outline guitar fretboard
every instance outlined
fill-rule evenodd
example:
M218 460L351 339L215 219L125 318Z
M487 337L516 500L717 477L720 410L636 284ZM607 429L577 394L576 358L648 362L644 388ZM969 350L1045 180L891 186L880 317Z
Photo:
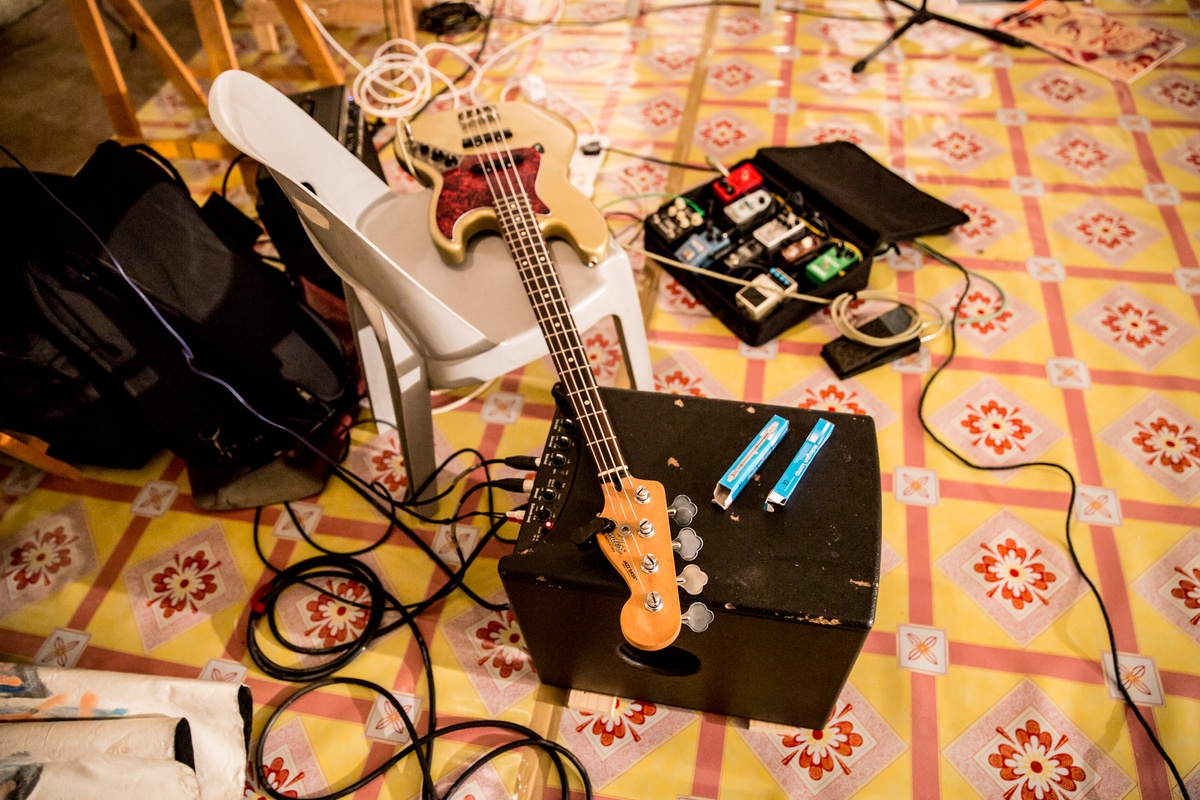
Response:
M516 264L522 283L560 379L576 417L581 433L603 479L609 479L619 487L621 479L628 476L628 469L599 392L584 345L575 325L547 243L538 223L531 200L513 162L511 153L503 143L500 149L482 154L481 167L486 177L503 238ZM482 106L460 111L459 120L465 137L481 141L504 141L493 136L501 126L494 106Z

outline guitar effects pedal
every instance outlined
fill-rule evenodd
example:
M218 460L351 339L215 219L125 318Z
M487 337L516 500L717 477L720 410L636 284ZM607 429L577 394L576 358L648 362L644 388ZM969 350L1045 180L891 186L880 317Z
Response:
M672 507L669 528L654 535L671 535L682 586L689 572L703 571L708 580L696 596L680 595L687 622L672 645L650 652L628 645L618 623L629 590L598 547L586 545L604 501L596 469L561 407L553 419L525 521L513 553L500 559L498 570L540 679L547 684L816 729L824 726L873 624L878 588L881 539L880 473L874 425L870 417L653 393L602 388L601 395L632 473L663 484ZM709 503L715 485L744 443L751 440L774 413L789 420L788 434L726 512ZM834 423L834 432L786 507L771 513L763 509L768 492L820 418ZM699 430L720 431L720 436L680 433Z
M720 199L722 203L728 204L745 194L761 186L763 182L762 176L752 164L744 163L733 170L723 177L713 182L712 186L714 194Z

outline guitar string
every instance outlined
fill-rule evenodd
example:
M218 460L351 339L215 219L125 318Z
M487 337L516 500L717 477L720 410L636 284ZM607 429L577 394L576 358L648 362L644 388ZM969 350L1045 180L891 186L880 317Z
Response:
M498 122L497 110L493 104L482 108L477 113L466 115L478 131L482 126L481 121L486 121L489 126L485 131L489 136L492 144L498 144L503 147L502 175L508 184L514 204L523 212L522 226L525 230L527 240L534 241L544 250L541 272L548 289L557 291L560 310L566 319L572 320L566 332L546 335L576 340L571 343L577 353L586 355L574 324L552 262L549 251L538 227L538 237L529 236L531 217L533 226L537 225L531 202L520 179L512 152ZM578 393L586 391L595 396L595 402L588 398L597 420L607 423L609 435L597 439L608 452L607 456L616 460L609 469L617 471L624 470L626 479L615 486L615 501L610 493L609 481L601 474L601 484L605 497L636 521L638 514L626 490L626 481L632 484L631 477L620 451L610 420L597 392L595 382L585 357L584 368L588 369L587 377ZM639 562L631 565L639 586L645 590L640 571L641 549L635 533L625 538L631 553L636 553ZM487 181L498 211L502 202L501 197L489 177ZM574 382L576 379L560 375L564 382ZM602 434L604 429L594 422L593 426ZM598 465L603 465L603 461L594 453ZM488 176L488 169L484 167L484 175ZM584 416L577 409L577 416ZM573 370L564 370L569 375Z
M553 307L559 320L570 318L561 287L554 274L549 252L530 254L529 241L545 247L539 228L535 237L529 221L533 211L516 168L516 162L501 129L496 127L494 108L490 106L469 117L478 130L484 121L492 125L487 131L493 144L503 143L505 153L501 162L502 170L497 170L497 184L503 179L508 185L512 206L501 201L502 192L488 184L498 202L497 211L504 211L509 224L515 223L526 236L519 249L527 261L523 276L533 289L541 293L543 301L539 305ZM578 404L573 397L572 405L591 405L592 411L576 410L582 425L593 433L590 445L597 463L601 468L602 490L610 497L606 474L628 470L602 405L597 409L589 396L583 404ZM581 382L575 377L587 370L587 378L592 377L583 346L573 325L568 325L565 330L552 331L546 323L542 328L547 338L562 340L575 351L571 356L572 366L561 363L562 379L570 386L569 395L595 394L594 386L588 386L586 381ZM522 217L513 216L512 208L521 208L521 200L525 201ZM538 272L530 279L531 265L537 265ZM618 498L625 500L624 493L618 484ZM580 353L585 355L583 363L577 363ZM633 510L630 506L622 509L623 513ZM608 422L608 431L603 427Z
M540 265L551 264L549 252L531 254L528 242L544 244L540 231L531 229L528 217L532 215L532 205L529 201L515 166L515 160L501 129L493 128L487 132L493 144L499 142L505 144L507 165L503 171L497 170L497 184L502 179L507 182L513 206L519 208L521 198L526 201L525 216L515 216L508 204L502 203L497 206L497 213L504 212L507 220L525 233L525 239L517 248L528 261L522 275L526 283L532 285L531 300L540 292L543 300L536 305L554 307L558 319L569 319L569 308L556 277ZM595 411L579 413L581 425L595 432L589 445L603 475L627 469L606 415ZM587 364L585 351L574 327L569 325L565 330L552 331L543 323L543 331L547 338L565 340L566 346L578 351L570 354L572 366L561 364L561 378L570 385L569 394L595 393L584 381L582 388L575 376L591 368ZM495 125L495 117L490 115L483 119L488 110L494 113L494 107L488 106L469 118L478 129L484 120ZM583 363L575 363L580 353L585 355ZM530 278L529 272L535 267L540 271ZM589 396L586 401L587 405L595 405ZM513 177L514 171L518 177L514 186ZM607 421L610 428L606 431L603 425ZM493 194L503 195L493 188Z

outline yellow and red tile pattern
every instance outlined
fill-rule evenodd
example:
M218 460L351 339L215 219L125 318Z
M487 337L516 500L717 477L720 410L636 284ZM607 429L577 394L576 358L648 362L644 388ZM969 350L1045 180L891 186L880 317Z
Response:
M855 0L822 5L823 16L782 11L765 20L754 8L679 7L626 22L586 25L622 14L624 2L569 2L563 25L505 61L484 85L494 94L510 75L537 71L554 91L549 104L587 129L575 105L586 107L616 147L656 156L735 161L762 147L849 139L924 189L969 212L972 222L931 243L1003 287L974 284L961 311L958 355L929 395L926 412L935 431L966 456L990 467L1040 459L1067 465L1081 483L1071 522L1080 557L1108 604L1121 658L1119 675L1183 772L1192 796L1200 796L1200 331L1200 57L1194 47L1127 87L1031 50L1006 49L937 23L919 27L860 75L849 67L890 29L885 22L848 19L903 10ZM609 715L563 708L564 693L539 686L512 615L485 611L456 595L421 618L433 652L441 722L497 717L533 725L573 749L587 765L600 798L629 798L1168 798L1177 792L1163 763L1115 695L1101 616L1067 553L1063 530L1069 488L1061 474L1042 468L981 473L966 469L923 434L915 414L920 389L947 352L945 337L893 366L839 382L816 355L834 328L820 316L761 348L745 348L671 279L662 279L649 324L656 390L872 414L879 430L884 502L884 558L876 625L826 728L768 733L740 721L622 697ZM0 466L0 651L39 662L245 682L254 691L257 727L294 687L262 676L245 654L246 601L268 577L250 545L252 512L205 514L194 508L182 465L165 454L140 471L88 470L81 485ZM264 765L272 786L302 798L354 780L408 739L394 709L369 697L326 690L297 707L273 734ZM488 456L536 452L552 412L550 366L537 362L508 376L481 398L436 419L441 449L475 446ZM334 582L287 597L284 627L313 643L341 641L361 631L360 585ZM410 634L400 630L375 643L344 672L391 687L423 722L428 712L419 654ZM303 525L328 546L350 549L383 533L381 519L342 486L333 484L298 509ZM957 274L905 247L874 265L871 286L914 293L950 311L962 288ZM411 602L441 586L443 576L410 543L397 536L366 559L401 598ZM597 202L668 188L667 168L611 154L597 184ZM1123 19L1168 27L1194 43L1200 36L1200 5L1112 0L1101 7ZM151 136L209 135L210 125L166 88L141 112ZM355 431L353 468L403 492L394 437ZM458 797L529 796L531 765L514 756L480 772ZM280 508L264 510L262 536L271 562L281 566L312 554ZM463 735L438 748L434 767L451 775L494 739ZM409 764L356 793L356 798L412 798L420 786ZM585 337L601 381L612 381L617 361L612 331L601 327ZM494 565L505 546L491 542L470 580L484 596L501 596ZM295 63L295 53L261 57L239 30L238 49L248 70ZM225 163L183 164L198 195L216 187ZM365 56L381 39L377 31L338 31L344 44ZM445 531L426 525L419 535L451 558ZM511 41L529 28L497 20L493 42ZM796 653L795 692L819 653ZM547 9L516 1L502 3L507 14L537 16ZM643 198L617 207L645 214L657 201ZM690 172L670 188L686 188L705 176Z

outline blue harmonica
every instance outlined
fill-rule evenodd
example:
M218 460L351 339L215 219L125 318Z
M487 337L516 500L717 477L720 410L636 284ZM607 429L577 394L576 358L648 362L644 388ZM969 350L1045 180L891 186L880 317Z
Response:
M767 498L764 508L768 511L773 511L784 506L805 473L818 451L829 438L834 428L833 424L824 419L818 419L816 424Z
M715 487L713 499L714 504L723 510L727 509L788 431L788 421L775 414L744 450Z

